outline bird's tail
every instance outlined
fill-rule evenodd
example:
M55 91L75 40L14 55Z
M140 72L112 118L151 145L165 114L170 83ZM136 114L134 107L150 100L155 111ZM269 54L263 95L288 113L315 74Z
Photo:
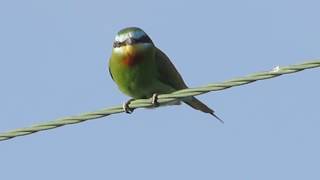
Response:
M197 110L201 111L205 113L209 113L210 114L216 118L222 123L224 123L224 121L220 119L217 115L214 114L214 110L213 110L199 100L194 97L191 97L191 99L184 100L184 102L193 108Z

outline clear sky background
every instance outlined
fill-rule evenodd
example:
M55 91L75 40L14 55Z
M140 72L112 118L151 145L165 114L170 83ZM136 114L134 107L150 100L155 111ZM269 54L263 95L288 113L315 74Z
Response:
M37 0L2 0L0 4L0 80L1 84L0 103L0 132L81 113L121 104L129 98L119 91L107 72L107 64L115 34L122 28L129 26L139 26L149 34L157 46L169 56L189 85L193 87L226 80L259 71L270 70L277 65L288 65L320 58L320 44L319 1L315 0L294 1L290 0L196 1L191 2L162 0L155 1L139 0L106 1L58 0L51 1ZM320 147L319 143L320 131L319 107L320 77L320 68L305 71L226 90L203 95L198 97L215 109L218 115L225 120L225 125L208 115L194 110L185 105L148 110L142 109L136 110L132 115L119 114L83 123L72 125L0 142L0 179L49 179L102 179L124 180L133 179L146 180L181 179L258 180L283 179L320 179Z

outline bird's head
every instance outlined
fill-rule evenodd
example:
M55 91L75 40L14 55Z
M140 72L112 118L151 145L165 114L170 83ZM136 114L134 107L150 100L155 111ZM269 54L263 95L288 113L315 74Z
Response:
M143 49L154 46L152 41L150 37L141 29L137 27L129 27L123 29L118 32L113 43L113 47L115 51L125 52L134 50L139 49L143 50Z

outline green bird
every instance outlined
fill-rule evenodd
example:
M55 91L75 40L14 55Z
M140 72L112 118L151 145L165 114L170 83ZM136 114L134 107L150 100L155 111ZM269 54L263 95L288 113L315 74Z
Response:
M123 93L135 99L146 98L152 98L152 102L156 107L157 103L157 95L159 94L170 93L179 90L188 88L181 76L166 54L156 47L149 36L141 29L136 27L130 27L120 30L117 34L113 43L112 53L109 62L109 72L112 78ZM194 97L190 97L182 101L195 109L212 115L222 122L224 122L214 114L214 110L211 109L206 105ZM128 104L134 99L131 99L123 105L125 112L130 113L134 110L128 107Z

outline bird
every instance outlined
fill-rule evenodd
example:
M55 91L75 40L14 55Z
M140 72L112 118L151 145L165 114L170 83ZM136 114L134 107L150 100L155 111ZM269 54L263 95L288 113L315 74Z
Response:
M141 99L152 98L152 104L158 106L157 97L160 94L171 93L175 91L188 88L182 77L167 55L157 47L155 45L149 36L140 27L128 27L121 30L116 35L113 44L112 52L109 61L109 72L113 80L117 85L121 92L131 97L131 99L124 103L123 106L124 111L128 113L132 113L133 109L129 107L130 102L135 99ZM215 114L213 109L210 108L195 97L190 97L181 100L186 104L197 110L210 114L223 123L223 121ZM179 102L175 104L181 104Z

